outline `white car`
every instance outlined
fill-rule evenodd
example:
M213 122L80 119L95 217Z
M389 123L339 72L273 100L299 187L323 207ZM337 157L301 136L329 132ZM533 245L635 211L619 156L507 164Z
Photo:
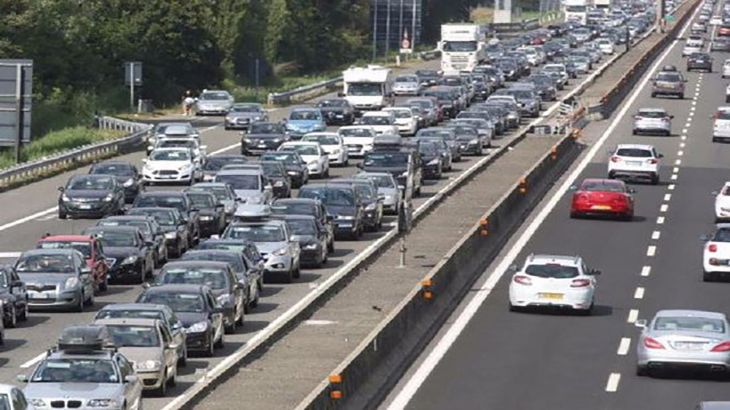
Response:
M725 182L723 188L718 192L712 192L716 196L714 205L715 213L715 218L716 222L722 221L726 221L730 220L730 182Z
M345 126L339 128L338 134L343 137L344 144L347 148L349 157L362 157L373 149L373 142L376 135L375 131L371 126L357 125Z
M153 149L164 148L189 148L193 154L193 157L201 163L203 163L207 153L207 146L203 145L200 145L200 140L196 138L168 138L164 139L159 139L156 143Z
M368 112L364 113L361 119L362 125L366 125L373 128L377 135L384 134L392 134L399 135L399 129L396 123L395 117L392 112L378 111L376 112Z
M716 225L716 230L711 236L703 237L707 242L705 245L703 253L703 281L715 281L719 276L730 274L730 224L726 223L720 223Z
M724 78L730 77L730 59L726 59L723 64L721 73L721 77Z
M143 182L148 184L159 183L185 183L190 184L202 180L202 172L199 162L195 160L194 156L190 149L186 148L160 148L152 151L147 159L143 160L144 164L143 171Z
M623 178L628 179L647 179L654 185L658 184L660 179L659 175L660 163L663 155L658 153L654 147L650 145L636 144L619 144L613 152L608 162L608 179L615 179Z
M389 107L382 110L384 112L389 112L393 114L395 118L395 122L398 128L399 133L403 135L414 135L418 130L418 119L410 108L406 107Z
M604 38L605 39L601 39L597 40L598 47L599 49L603 54L610 55L614 53L614 45L612 41Z
M316 132L303 135L302 141L307 141L318 142L329 157L329 161L330 165L334 165L347 166L349 163L349 157L347 147L345 146L343 138L337 133L333 132Z
M418 77L414 74L403 74L397 76L394 81L392 89L395 95L412 95L416 96L420 93L421 89L421 85Z
M25 396L22 389L9 384L0 384L0 396L4 396L4 409L11 410L31 410L36 409Z
M582 258L578 256L529 255L521 269L512 266L514 272L509 288L509 302L510 310L514 311L521 308L538 307L545 307L568 308L586 314L590 314L594 305L594 295L597 282L595 276L601 272L587 268Z
M723 107L719 107L713 117L712 117L714 121L713 126L713 135L712 140L713 142L730 140L730 106L725 106Z
M315 177L324 178L329 176L329 157L318 142L306 141L293 141L282 144L277 151L292 151L297 152L300 156L307 164L307 168L310 176Z
M716 15L714 17L713 15L710 21L710 24L714 26L721 25L723 24L723 21L722 16Z
M690 45L689 40L685 45L682 51L682 56L685 57L693 54L696 53L702 52L703 45L701 44L699 45L691 44Z

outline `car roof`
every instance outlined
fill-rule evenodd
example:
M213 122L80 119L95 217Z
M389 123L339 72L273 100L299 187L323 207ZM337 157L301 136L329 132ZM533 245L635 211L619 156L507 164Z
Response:
M99 311L108 310L149 310L160 311L165 310L170 308L166 305L147 303L122 303L120 304L108 304L102 307Z
M321 111L317 108L296 108L291 111L292 112L312 112L321 113Z
M200 284L164 284L161 285L150 287L145 290L146 292L163 293L176 293L180 292L187 293L197 293L211 289L208 286Z
M318 205L320 201L318 199L310 198L280 198L276 199L272 205L281 204L301 204L306 203L314 205ZM308 184L311 185L313 184Z
M223 176L224 175L261 175L261 170L259 169L226 169L218 171L217 175ZM250 164L253 165L255 164Z
M80 252L74 249L66 248L60 248L58 249L34 249L28 250L23 252L22 255L63 255L77 254L81 254Z
M725 320L727 316L723 313L697 310L671 309L661 310L656 313L655 318L662 317L699 317L717 319Z
M636 149L653 150L654 146L646 144L618 144L616 149Z
M116 215L114 216L108 216L98 221L109 220L128 220L143 221L147 221L154 220L154 217L149 216L145 215Z
M163 270L166 270L170 268L181 267L189 267L206 266L223 269L230 265L226 262L216 261L194 260L179 260L175 261L170 261L164 265Z
M73 241L77 241L79 242L84 241L88 241L92 240L91 235L49 235L39 239L39 242L50 242Z
M642 112L666 112L666 109L662 108L641 108L637 111Z
M572 266L579 266L582 260L579 256L552 255L544 254L533 254L528 256L526 264L556 264Z
M217 254L234 254L240 256L240 252L230 250L222 249L203 249L193 248L185 253L183 257L185 257L185 255L196 254L196 253L203 254L203 253L208 254L216 255ZM182 261L189 261L184 259Z
M273 219L266 219L259 221L254 221L234 222L228 226L234 227L239 226L269 225L286 226L284 221Z
M94 320L94 324L105 325L107 326L112 325L125 325L136 326L153 327L157 324L162 322L158 319L146 318L107 318L103 319L98 319Z
M106 231L129 232L138 232L140 228L129 226L90 226L84 229L89 232Z

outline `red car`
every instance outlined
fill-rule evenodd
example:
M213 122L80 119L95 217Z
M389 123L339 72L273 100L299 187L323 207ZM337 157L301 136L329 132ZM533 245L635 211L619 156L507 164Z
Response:
M108 290L108 268L100 240L92 236L86 235L53 235L47 234L38 241L37 248L44 249L53 249L72 248L78 250L83 254L90 269L94 281L96 292Z
M724 37L729 36L730 36L730 26L722 25L718 30L718 34L716 35Z
M634 213L634 205L633 190L627 187L623 181L606 179L585 179L575 191L572 198L570 215L573 219L581 216L598 215L612 215L620 217L627 220L632 220Z

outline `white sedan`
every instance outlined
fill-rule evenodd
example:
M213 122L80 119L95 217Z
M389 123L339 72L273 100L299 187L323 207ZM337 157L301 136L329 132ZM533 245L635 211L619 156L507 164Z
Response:
M152 151L147 159L143 160L144 164L143 171L143 182L150 184L157 183L184 183L191 184L202 179L202 172L199 161L195 159L193 154L189 148L159 148Z
M389 112L393 114L395 118L395 123L397 126L400 134L410 136L415 134L418 130L418 119L410 108L406 107L389 107L382 110L384 112Z
M315 132L306 134L301 140L304 141L318 142L327 154L329 158L330 165L348 166L349 162L348 150L344 143L343 139L337 132Z
M715 219L717 222L730 220L730 182L725 182L723 188L718 192L712 192L716 197L714 206L715 214Z
M510 310L533 307L548 307L572 309L583 314L590 314L594 305L594 295L597 281L595 277L600 271L587 268L582 258L577 256L529 255L522 268L512 267L515 272L510 283L509 292L509 298Z
M703 254L703 281L715 281L720 275L725 275L730 274L730 224L724 223L716 224L716 231L710 236L702 238L707 240Z
M329 176L329 157L318 142L306 141L293 141L282 144L277 151L292 151L297 152L300 156L307 164L309 175L313 177L325 178Z
M392 112L378 111L376 112L368 112L364 113L361 120L363 125L371 126L378 135L383 134L392 134L399 135L399 129L396 123L396 119Z

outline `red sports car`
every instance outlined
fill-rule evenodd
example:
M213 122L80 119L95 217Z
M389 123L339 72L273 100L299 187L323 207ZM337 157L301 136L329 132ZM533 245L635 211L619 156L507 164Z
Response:
M633 190L628 188L624 182L619 180L599 179L585 179L580 186L576 188L572 198L570 215L573 219L581 216L598 215L615 215L627 220L632 220L634 213L634 205Z

